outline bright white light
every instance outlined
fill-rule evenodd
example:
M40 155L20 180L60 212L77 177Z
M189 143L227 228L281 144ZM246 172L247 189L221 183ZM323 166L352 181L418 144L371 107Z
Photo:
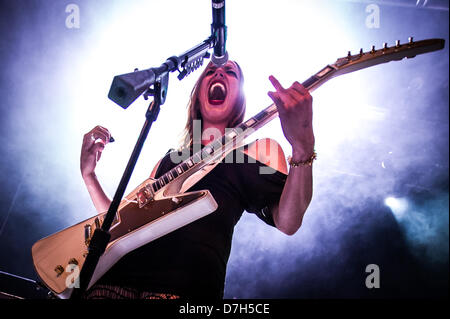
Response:
M395 216L396 218L400 218L404 215L408 208L408 201L404 198L387 197L385 200L385 205L389 207Z
M107 13L102 21L94 25L84 48L67 57L71 64L71 96L69 97L72 123L80 144L82 136L96 125L107 126L117 141L107 146L97 170L107 190L114 191L142 126L145 112L148 103L141 98L125 111L106 98L114 75L130 72L137 66L141 69L159 65L169 56L181 53L204 40L209 35L212 16L210 2L205 1L194 10L190 4L181 0L172 0L170 6L178 8L172 14L169 22L165 15L154 14L169 9L166 2L140 0L127 3L117 2L116 6ZM230 0L227 4L227 18L228 34L227 47L231 59L236 59L244 71L247 102L247 119L272 103L266 92L273 89L268 79L268 75L274 74L284 86L289 87L295 80L302 82L338 57L346 54L347 46L353 47L346 31L331 24L335 11L331 8L321 6L312 1L307 1L275 3L267 0L258 3L258 15L248 15L256 8L253 2ZM139 185L144 177L148 177L153 166L168 149L176 146L186 119L186 105L191 91L200 71L179 82L171 75L168 98L160 113L157 123L153 127L129 185ZM270 136L279 142L287 153L291 148L283 135L278 118L248 139L250 140ZM347 113L341 110L338 117L333 117L333 125L323 125L320 127L347 127L345 133L333 128L333 136L337 131L351 136L355 135L354 127L347 123L342 124ZM315 19L319 15L322 21L314 32L304 32L299 37L299 32L311 25L317 25ZM67 155L71 158L79 157L77 148ZM186 20L186 15L194 13L198 18ZM163 25L168 26L160 33L155 29ZM248 26L252 25L258 25L258 31ZM327 145L322 145L323 149L333 150ZM60 78L70 78L67 73Z

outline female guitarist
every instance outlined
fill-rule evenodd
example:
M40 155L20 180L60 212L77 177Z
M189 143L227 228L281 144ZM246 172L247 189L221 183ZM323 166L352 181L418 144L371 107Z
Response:
M312 125L312 97L300 83L296 82L287 89L283 88L276 78L271 75L270 80L276 90L268 93L277 107L284 135L292 147L292 156L289 160L289 170L282 147L272 139L261 139L234 150L233 159L241 156L245 159L243 163L231 163L223 160L189 190L208 189L218 204L216 211L165 236L151 242L127 254L85 293L84 298L141 299L202 298L222 298L223 294L227 261L230 253L233 230L244 210L255 214L266 223L289 235L294 234L301 226L303 217L312 197L312 163L315 158L314 147L315 140ZM243 75L238 63L229 61L219 68L210 63L202 73L192 92L188 107L188 117L182 149L205 146L217 137L213 132L225 133L225 129L234 127L243 121L245 110L245 97L243 91ZM110 132L101 126L97 126L84 136L81 154L81 174L98 213L107 211L111 201L103 190L95 172L96 165L110 138ZM171 159L174 152L168 152L157 164L151 173L151 177L157 178L176 165ZM194 121L201 124L201 138L197 138L194 133ZM272 168L273 174L261 174L261 168Z

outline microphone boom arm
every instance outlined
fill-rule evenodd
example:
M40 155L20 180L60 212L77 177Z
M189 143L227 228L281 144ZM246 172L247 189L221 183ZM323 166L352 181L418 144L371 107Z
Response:
M181 80L186 76L203 64L203 59L210 57L209 50L214 47L215 37L213 35L201 43L180 55L170 57L159 67L139 71L137 69L133 72L115 76L111 85L108 97L120 106L125 109L130 105L141 95L145 93L145 97L152 95L153 91L149 88L156 82L165 78L170 72L179 71L178 79ZM165 101L167 85L162 91L162 96L161 105Z

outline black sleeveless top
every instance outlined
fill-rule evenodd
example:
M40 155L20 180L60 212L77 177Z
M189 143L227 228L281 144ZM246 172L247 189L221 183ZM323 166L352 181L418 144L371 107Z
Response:
M228 163L224 160L220 163L207 175L188 190L190 191L208 189L218 204L216 211L200 219L127 254L100 279L98 284L107 284L138 288L146 291L177 294L183 297L206 298L222 298L223 294L227 262L229 257L234 227L240 218L244 210L255 214L270 226L275 225L267 207L279 201L287 176L279 171L272 170L272 174L260 174L260 169L269 169L267 166L248 156L240 148L233 151L233 158L245 159L243 163ZM158 178L170 169L177 165L171 161L169 151L161 162L155 177Z

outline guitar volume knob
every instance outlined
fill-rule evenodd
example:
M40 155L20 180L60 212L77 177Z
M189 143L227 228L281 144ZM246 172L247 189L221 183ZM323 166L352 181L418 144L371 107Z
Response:
M95 218L94 222L96 229L99 228L101 228L100 221L98 217L96 218Z
M77 259L73 258L71 258L68 263L70 265L71 264L78 265L78 263Z
M92 234L92 226L90 224L86 224L84 227L85 231L85 244L88 246L89 245Z
M57 265L54 270L56 272L57 276L58 277L59 277L63 274L64 270L63 266L61 265Z

